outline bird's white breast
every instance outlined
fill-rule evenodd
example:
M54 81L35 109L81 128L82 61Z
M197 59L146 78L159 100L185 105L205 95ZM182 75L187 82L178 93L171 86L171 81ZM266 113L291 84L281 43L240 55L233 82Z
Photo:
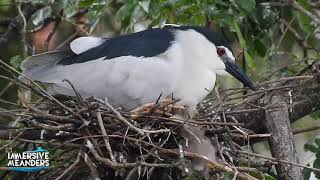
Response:
M193 107L206 97L214 87L216 79L215 69L223 69L224 65L217 55L216 52L215 46L211 43L204 37L198 33L193 30L186 31L181 31L176 34L176 43L179 44L181 49L183 49L182 53L183 61L180 77L177 83L175 88L174 95L182 99L182 104ZM177 52L176 50L171 52Z

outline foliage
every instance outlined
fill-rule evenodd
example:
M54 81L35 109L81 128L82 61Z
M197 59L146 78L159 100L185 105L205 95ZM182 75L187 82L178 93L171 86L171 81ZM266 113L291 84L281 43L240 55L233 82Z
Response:
M313 165L312 167L319 169L320 169L320 138L316 138L314 141L314 143L306 143L304 147L306 151L309 151L315 154L316 155L316 159L313 163ZM305 178L303 179L309 179L311 172L310 170L304 170L304 173L303 171ZM320 173L318 172L314 172L316 177L316 178L320 179Z
M243 54L247 65L249 73L253 75L255 80L264 80L264 77L275 77L293 75L299 72L305 64L310 64L307 60L300 63L295 63L303 58L317 58L319 55L316 51L320 46L314 39L316 27L309 17L302 13L289 8L284 7L278 8L258 3L254 0L173 0L169 1L165 0L128 0L124 1L98 0L76 0L56 1L40 0L33 3L41 3L45 6L34 14L31 21L33 26L40 26L46 19L55 17L63 10L62 17L67 20L72 20L72 17L81 9L87 9L89 33L92 33L100 22L105 19L106 14L113 16L113 21L121 24L121 29L125 33L134 31L135 25L139 23L145 23L150 27L158 27L164 24L195 25L200 25L204 26L210 24L216 28L222 30L230 40L239 42L236 54ZM294 32L289 30L289 26L296 30L301 37L305 37L305 42L312 47L304 51L300 40L294 37ZM293 61L283 63L276 60L282 59L284 55L289 56ZM299 0L301 6L307 9L311 8L306 0ZM276 66L281 68L275 73L268 74L273 71Z
M93 35L100 23L104 25L107 20L110 26L115 26L110 29L126 33L135 31L135 26L140 23L146 24L146 27L160 27L165 24L193 25L210 26L217 30L223 31L230 41L234 42L235 55L240 57L243 61L243 65L251 76L257 81L262 81L285 76L297 75L303 68L312 63L314 59L319 58L319 51L320 47L319 40L316 36L317 27L310 17L304 13L288 6L272 6L257 0L41 0L33 1L23 0L18 2L26 3L41 4L43 7L37 10L31 17L27 24L27 28L28 32L33 32L42 28L48 21L55 20L60 18L65 21L74 23L74 18L80 10L86 9L88 33ZM309 143L304 146L306 150L312 152L316 155L317 159L313 164L313 167L320 168L320 140L316 139L314 144ZM11 66L18 70L28 48L20 48L23 52L14 54L9 56ZM0 11L6 12L10 11L8 4L13 6L17 5L12 1L8 0L2 0L0 3ZM308 0L299 0L298 4L307 10L314 12L315 7L311 6ZM314 113L312 117L319 120L319 113ZM23 46L27 43L18 41L18 47ZM311 171L304 171L307 179L310 175ZM320 175L316 174L319 179Z

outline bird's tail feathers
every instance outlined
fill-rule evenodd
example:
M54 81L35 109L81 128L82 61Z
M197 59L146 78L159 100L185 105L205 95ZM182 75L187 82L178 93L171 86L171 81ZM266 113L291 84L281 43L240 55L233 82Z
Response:
M39 78L44 75L47 71L53 68L56 64L58 62L67 56L71 54L70 51L50 51L52 52L48 52L32 56L29 57L24 60L20 67L22 71L23 76L18 77L22 80L25 80L24 76L33 80L37 81L41 81Z

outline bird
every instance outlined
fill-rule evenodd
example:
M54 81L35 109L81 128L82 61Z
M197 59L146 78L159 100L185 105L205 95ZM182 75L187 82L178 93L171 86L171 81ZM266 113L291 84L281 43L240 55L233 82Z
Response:
M70 48L65 50L57 50L29 57L21 64L22 77L48 84L48 90L52 95L59 94L71 96L76 96L74 89L83 97L89 97L94 96L103 99L107 98L108 102L115 107L120 107L125 110L132 111L146 104L173 97L180 100L179 104L184 105L186 113L175 117L187 119L186 114L195 114L197 104L205 98L215 86L217 75L225 75L230 74L254 91L256 89L253 83L236 62L229 43L221 33L213 31L207 27L191 26L175 26L170 25L159 28L154 28L112 38L90 37L81 37L74 40L70 43ZM204 131L198 127L192 127L186 124L181 127L181 135L189 140L189 150L213 161L216 159L215 148L210 142L209 138L205 136ZM206 169L206 162L201 160L193 163L196 170ZM68 83L72 83L73 87Z
M73 89L65 80L69 80L82 97L91 97L106 98L114 107L121 107L126 110L132 110L144 104L155 102L161 95L163 98L174 97L182 104L190 109L195 109L196 105L206 97L215 86L216 76L230 74L247 86L251 89L255 89L251 80L241 69L236 62L228 42L221 33L215 32L207 27L191 26L175 26L170 25L159 28L155 28L112 38L90 37L81 37L74 40L70 43L70 49L53 51L31 56L21 63L22 75L32 80L49 84L48 90L51 94L76 95Z

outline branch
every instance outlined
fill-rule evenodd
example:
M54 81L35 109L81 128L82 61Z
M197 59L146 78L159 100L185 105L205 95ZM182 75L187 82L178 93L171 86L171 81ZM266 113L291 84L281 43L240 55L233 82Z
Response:
M40 9L43 5L39 4L31 4L27 3L29 4L24 4L23 11L22 9L22 13L24 16L24 18L21 15L19 15L15 17L10 20L10 24L8 21L8 18L2 18L1 21L3 23L9 23L7 28L6 32L0 35L0 47L5 46L9 39L13 37L18 33L22 33L21 32L23 29L24 19L25 18L26 22L36 10Z
M233 116L239 123L244 123L246 128L260 134L267 133L265 127L260 125L264 123L266 116L265 111L273 107L271 101L273 98L277 98L281 97L282 101L285 103L288 110L291 123L313 112L320 110L320 66L320 61L316 61L303 75L313 75L311 76L305 76L305 78L300 78L300 76L293 77L272 81L266 82L259 86L259 90L251 94L246 95L247 98L243 100L246 103L242 103L231 108L226 107L227 112L226 113L227 116ZM218 114L222 114L220 111Z
M281 101L281 97L274 96L271 101L274 105L272 106L275 108L270 108L265 112L266 116L265 123L267 130L273 135L269 137L269 142L271 150L272 156L279 159L292 162L299 163L297 153L295 149L293 135L291 131L288 109L285 102ZM278 177L280 179L288 180L303 179L302 177L301 168L288 164L281 163L276 165Z

